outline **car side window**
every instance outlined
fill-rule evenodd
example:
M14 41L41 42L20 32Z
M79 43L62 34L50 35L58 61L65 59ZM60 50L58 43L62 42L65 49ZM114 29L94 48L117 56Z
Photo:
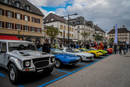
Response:
M0 47L1 45L0 49L1 47L1 51L6 52L7 50L7 48L6 43L1 43Z

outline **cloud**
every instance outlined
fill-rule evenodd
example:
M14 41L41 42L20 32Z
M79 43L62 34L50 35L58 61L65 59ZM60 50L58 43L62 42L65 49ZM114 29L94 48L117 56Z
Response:
M111 29L116 24L118 24L119 27L124 24L129 28L130 26L130 16L129 18L130 13L129 8L130 10L130 1L128 0L29 0L30 2L34 4L38 7L40 8L41 6L50 7L59 7L57 8L56 8L55 13L59 15L66 15L67 13L71 14L72 13L78 13L80 17L81 16L83 16L87 19L85 20L90 20L94 22L94 23L99 25L102 29L107 30ZM46 13L44 14L48 14L48 11L45 11L45 9L42 11ZM69 3L72 5L67 5L67 7L64 6Z
M60 6L65 6L65 5L68 0L27 0L29 1L35 5L38 6L42 7L41 6L53 7Z
M84 16L87 20L92 20L94 23L99 25L102 29L107 30L111 29L115 24L118 24L119 27L123 25L124 24L128 27L130 27L130 16L129 18L130 13L129 8L130 10L130 1L126 0L74 0L72 6L68 6L67 11L67 12L71 13L75 13L76 12L80 15Z

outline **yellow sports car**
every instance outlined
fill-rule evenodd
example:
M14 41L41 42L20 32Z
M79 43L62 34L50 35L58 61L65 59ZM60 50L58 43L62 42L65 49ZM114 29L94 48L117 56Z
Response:
M89 49L91 50L95 50L99 52L103 53L103 55L106 55L108 52L105 50L100 50L93 48Z
M98 57L103 55L104 54L96 50L91 50L83 48L78 49L83 52L91 53L94 54L94 57Z

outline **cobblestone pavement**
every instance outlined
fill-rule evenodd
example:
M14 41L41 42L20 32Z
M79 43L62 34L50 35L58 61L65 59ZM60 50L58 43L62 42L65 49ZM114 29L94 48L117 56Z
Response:
M98 62L91 66L87 67L84 69L80 71L65 78L55 82L47 86L50 87L130 87L130 53L126 54L128 55L122 55L116 54L118 55L112 55L107 58L104 59L99 62Z

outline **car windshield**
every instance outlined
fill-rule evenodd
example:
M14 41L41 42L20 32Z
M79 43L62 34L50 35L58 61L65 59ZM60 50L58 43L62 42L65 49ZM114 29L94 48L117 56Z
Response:
M72 49L66 49L67 52L76 53L78 53Z
M8 45L9 51L20 50L32 50L36 51L36 48L34 44L33 43L25 42L9 42Z
M63 51L60 49L55 49L55 51Z

